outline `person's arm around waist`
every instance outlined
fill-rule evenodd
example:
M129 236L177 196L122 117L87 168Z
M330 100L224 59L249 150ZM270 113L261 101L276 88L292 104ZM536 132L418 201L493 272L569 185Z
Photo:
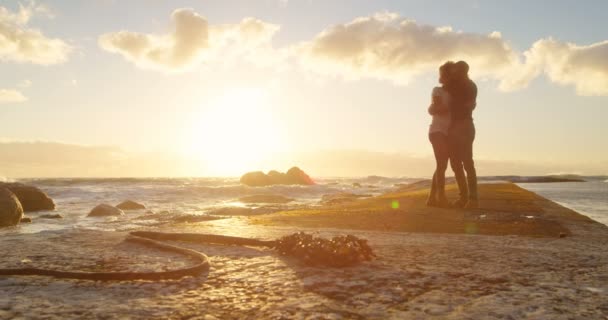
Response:
M440 96L432 96L433 100L431 104L428 109L428 113L431 115L435 115L444 114L448 112L449 110L448 106L445 104Z

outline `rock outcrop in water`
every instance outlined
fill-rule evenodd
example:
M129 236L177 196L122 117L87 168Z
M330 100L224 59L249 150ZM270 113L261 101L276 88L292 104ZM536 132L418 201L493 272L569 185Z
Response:
M53 200L44 192L35 186L31 186L20 183L4 183L0 185L0 187L6 188L12 192L19 200L24 212L40 211L45 210L55 210L55 204Z
M130 200L126 200L117 205L116 204L116 208L123 210L137 210L146 209L146 207L142 204Z
M16 196L9 190L5 188L0 188L0 227L13 226L19 224L23 216L23 209L21 204Z
M241 177L240 182L246 185L251 186L287 185L315 185L314 181L304 171L297 167L293 167L285 173L283 173L273 170L266 174L261 171L249 172L245 174Z
M94 217L113 216L119 216L124 214L124 212L120 209L110 205L106 204L101 204L97 206L88 214L88 217Z

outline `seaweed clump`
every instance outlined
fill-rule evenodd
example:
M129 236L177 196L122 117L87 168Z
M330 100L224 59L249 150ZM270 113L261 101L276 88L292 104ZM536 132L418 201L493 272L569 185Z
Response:
M338 236L328 239L318 237L302 232L297 233L285 236L277 240L275 247L280 254L292 256L300 259L305 263L309 265L321 265L335 267L345 267L372 260L375 256L366 239L362 239L352 235Z

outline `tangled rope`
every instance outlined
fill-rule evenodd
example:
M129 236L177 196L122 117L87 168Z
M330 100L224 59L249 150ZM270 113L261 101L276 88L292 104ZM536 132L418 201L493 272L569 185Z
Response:
M0 276L14 275L31 276L48 276L58 278L104 281L147 280L155 280L178 279L188 276L197 276L209 270L210 265L209 258L203 253L190 249L167 244L158 241L185 241L190 242L248 246L259 246L277 249L281 254L296 256L308 263L314 262L334 266L346 266L365 260L370 260L374 255L365 241L354 236L335 237L331 240L316 238L303 233L298 233L284 237L276 241L268 241L248 238L207 234L185 233L166 233L158 232L139 231L131 232L125 240L160 250L172 252L191 257L197 260L196 264L190 267L166 271L150 272L141 271L137 272L102 272L64 271L36 268L12 268L0 269Z

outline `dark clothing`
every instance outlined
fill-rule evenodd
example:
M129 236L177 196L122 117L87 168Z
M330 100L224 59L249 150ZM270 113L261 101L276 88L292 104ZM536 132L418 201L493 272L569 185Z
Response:
M447 90L451 95L450 109L452 117L452 122L455 122L463 120L472 120L472 109L470 105L471 103L476 101L477 93L477 86L471 79L465 79L449 86Z
M473 121L472 112L476 103L477 93L477 86L472 80L465 78L461 80L453 82L447 89L452 98L450 104L452 120L448 136L450 164L456 179L462 200L477 200L477 177L473 159L473 144L475 137L475 127Z
M429 198L436 200L440 200L445 197L445 173L448 164L449 154L448 136L441 132L434 132L429 134L429 139L432 145L434 152L436 163L436 169L434 173Z
M473 144L475 137L475 127L472 119L453 121L448 135L450 164L456 179L460 193L460 199L467 199L477 200L478 196L477 189L477 177L473 157ZM466 178L464 172L466 170Z

